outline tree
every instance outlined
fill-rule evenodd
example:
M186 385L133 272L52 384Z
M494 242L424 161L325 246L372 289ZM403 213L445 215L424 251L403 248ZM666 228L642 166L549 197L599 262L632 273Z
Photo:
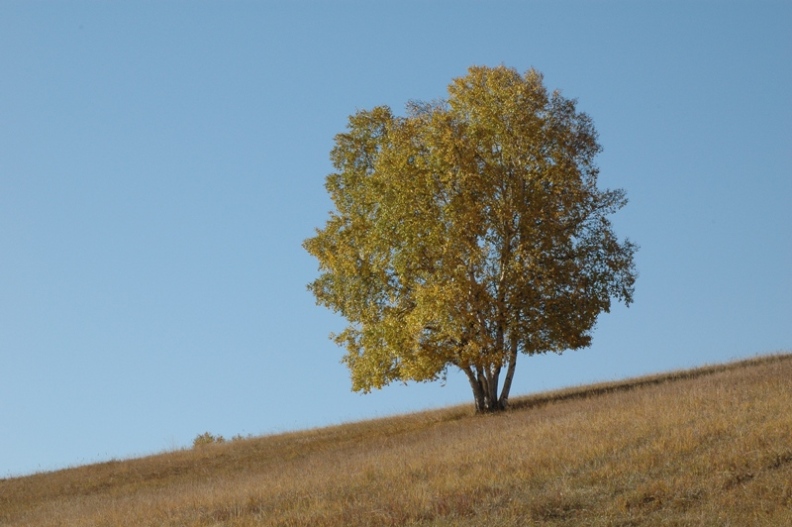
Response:
M619 242L607 217L627 203L624 190L598 190L595 156L601 150L591 118L576 110L576 101L545 89L541 74L533 69L524 74L502 67L471 67L466 75L451 82L447 101L408 103L406 117L397 117L385 105L351 115L347 132L336 136L331 158L337 172L327 176L326 187L336 207L325 226L304 242L305 249L319 260L319 277L308 286L319 303L345 316L350 325L333 339L348 350L343 360L350 367L353 390L366 392L394 381L430 381L445 377L450 366L462 370L470 382L478 413L506 409L518 353L529 355L588 347L598 314L609 311L612 298L631 304L636 276L633 259L636 246L629 241Z

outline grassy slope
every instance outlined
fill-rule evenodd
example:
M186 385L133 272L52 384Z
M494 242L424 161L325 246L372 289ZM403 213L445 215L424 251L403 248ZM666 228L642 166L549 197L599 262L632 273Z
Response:
M119 461L0 481L0 525L50 526L59 525L235 525L331 526L428 525L446 526L589 525L792 525L792 355L785 354L720 366L542 394L514 401L515 409L503 415L474 416L467 406L295 433L257 438L125 461Z

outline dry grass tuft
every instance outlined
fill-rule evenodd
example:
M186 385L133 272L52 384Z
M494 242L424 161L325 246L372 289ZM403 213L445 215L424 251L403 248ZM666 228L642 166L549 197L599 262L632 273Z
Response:
M134 460L118 461L0 481L0 525L41 526L79 525L200 526L488 526L792 525L792 355L784 354L724 365L546 393L516 400L512 410L501 415L477 416L466 406L295 433L231 441Z

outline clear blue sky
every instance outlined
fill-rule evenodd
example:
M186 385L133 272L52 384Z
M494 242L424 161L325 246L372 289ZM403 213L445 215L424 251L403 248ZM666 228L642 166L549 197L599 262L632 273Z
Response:
M385 103L400 113L408 100L444 97L447 84L473 65L506 65L522 71L535 67L594 119L604 150L599 159L602 186L625 188L631 203L615 217L617 233L640 244L635 304L601 316L591 349L559 355L519 358L514 395L792 349L792 3L788 2L683 2L468 2L0 2L0 473L0 477L186 447L203 431L224 435L273 433L473 400L465 377L454 373L445 383L391 387L368 396L352 393L340 350L326 337L344 322L316 304L304 286L317 275L316 263L300 246L326 220L331 204L323 187L333 139L354 111Z

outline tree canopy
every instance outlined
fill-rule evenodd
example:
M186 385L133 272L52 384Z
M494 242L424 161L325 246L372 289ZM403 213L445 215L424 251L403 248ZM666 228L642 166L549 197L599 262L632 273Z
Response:
M319 277L308 286L319 303L341 314L350 324L333 339L347 349L344 361L351 371L353 390L366 392L394 381L431 381L444 377L451 366L466 373L479 412L505 409L519 352L529 355L588 347L598 314L609 311L613 299L631 304L636 274L633 258L636 245L618 239L607 217L628 203L624 191L597 188L598 169L593 159L601 150L591 118L576 109L576 101L545 89L542 75L533 69L524 74L502 67L471 67L466 76L452 80L446 101L409 102L405 116L397 116L385 105L351 115L346 133L337 134L331 156L336 172L327 176L326 187L335 206L325 226L304 242L305 249L319 260Z

